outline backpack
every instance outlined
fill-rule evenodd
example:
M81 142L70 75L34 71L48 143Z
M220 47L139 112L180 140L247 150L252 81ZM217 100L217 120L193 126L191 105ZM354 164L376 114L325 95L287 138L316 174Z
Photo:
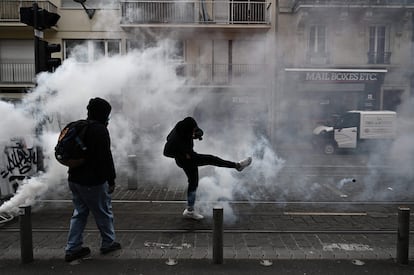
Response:
M55 156L58 162L70 168L73 168L79 166L84 163L86 156L87 148L84 142L85 135L88 127L91 122L87 120L78 120L70 123L64 127L60 133L57 144L55 147Z

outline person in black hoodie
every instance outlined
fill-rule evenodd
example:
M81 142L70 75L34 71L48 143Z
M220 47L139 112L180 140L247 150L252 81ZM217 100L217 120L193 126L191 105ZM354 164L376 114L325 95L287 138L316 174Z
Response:
M234 162L222 159L216 156L196 153L193 149L194 146L193 139L197 139L202 140L203 130L199 128L197 123L193 117L187 117L180 121L179 121L168 135L166 145L165 143L163 154L167 157L174 158L177 165L183 169L188 179L187 200L187 206L183 213L183 217L199 220L204 218L202 215L194 211L194 207L196 198L196 192L198 185L199 178L198 169L199 166L211 165L220 167L233 168L241 171L246 167L250 165L252 161L251 157L248 158L239 162Z
M67 244L65 248L65 261L69 262L86 257L91 253L90 248L82 246L83 242L83 232L87 222L89 212L92 212L97 226L100 232L101 239L100 253L105 254L121 248L121 245L115 241L115 232L113 222L113 214L110 194L114 191L116 174L110 146L110 136L107 127L111 110L111 105L104 99L97 97L90 99L87 109L87 119L89 123L85 136L84 143L87 148L87 155L84 163L74 168L69 168L68 175L69 187L72 193L73 199L74 210L72 218L71 218Z

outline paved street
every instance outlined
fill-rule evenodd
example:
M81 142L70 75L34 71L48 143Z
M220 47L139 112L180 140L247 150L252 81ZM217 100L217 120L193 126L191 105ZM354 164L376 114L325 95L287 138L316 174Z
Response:
M71 265L66 263L61 260L37 260L30 264L21 264L17 261L4 260L0 261L0 269L3 275L28 275L71 274L120 274L127 275L146 274L151 275L166 274L170 275L174 274L221 275L249 275L253 274L302 275L316 274L323 275L331 274L340 275L360 275L364 274L387 275L409 275L413 274L414 270L413 266L405 266L396 264L390 260L374 260L362 261L340 260L283 260L273 261L271 266L263 266L260 261L252 260L227 260L221 265L214 264L209 260L179 260L177 264L173 266L165 265L166 259L144 260L146 259L130 260L108 258L110 259L94 259L86 260L79 264Z
M402 204L412 208L413 204L403 192L393 189L393 201L378 197L371 201L361 201L356 193L362 187L343 189L328 181L333 177L342 178L331 170L332 176L327 176L312 199L299 200L306 192L306 186L297 185L285 195L284 200L276 200L277 196L268 195L247 201L241 193L232 201L201 202L206 220L199 222L183 219L181 215L185 205L185 184L138 184L137 189L128 190L127 178L120 176L113 200L117 238L123 246L122 250L110 256L99 256L99 235L91 217L85 235L85 244L92 248L92 259L75 266L63 263L63 253L72 207L69 193L64 191L59 195L53 194L38 202L32 209L33 249L35 262L31 266L51 273L63 271L70 273L81 269L85 274L96 271L96 262L100 269L110 265L120 268L109 274L149 274L174 272L181 274L212 272L216 274L231 274L232 270L238 274L249 274L256 272L263 274L339 274L337 270L345 270L343 274L383 274L408 274L413 272L412 265L402 266L395 263L397 246L398 208ZM25 266L20 265L20 245L19 222L16 220L0 228L1 257L0 266L3 274L24 274ZM224 232L223 251L224 265L215 265L211 263L213 256L213 206L221 205L224 210ZM304 175L314 173L314 165L319 169L326 164L313 164L300 172L312 183L314 178ZM361 174L363 162L357 156L353 170L356 177ZM167 259L178 260L178 265L171 267L166 264ZM289 162L291 173L301 164ZM271 261L272 267L260 266L260 261ZM409 250L409 260L414 260L414 249ZM330 165L347 166L339 161ZM410 247L414 247L414 239L410 238ZM288 271L277 273L281 269ZM411 218L411 229L414 224Z

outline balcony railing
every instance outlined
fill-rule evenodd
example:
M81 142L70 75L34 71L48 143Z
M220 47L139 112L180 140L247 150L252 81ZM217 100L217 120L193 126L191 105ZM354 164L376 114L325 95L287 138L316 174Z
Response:
M16 84L29 83L33 83L35 75L35 68L34 63L0 63L0 84Z
M369 52L367 53L368 57L368 64L390 64L391 52Z
M256 85L263 84L263 80L265 79L264 74L266 70L264 64L181 64L176 67L177 75L185 77L188 85L232 85L251 84Z
M268 0L250 0L240 1L218 0L214 1L210 0L173 0L169 1L163 0L158 1L134 0L121 1L122 21L123 25L134 24L209 24L270 24L270 2L265 2Z
M170 64L175 67L177 75L186 78L188 85L227 85L250 84L257 85L262 84L265 78L266 65L262 64L189 64L184 63L182 64ZM0 63L0 84L14 84L33 83L35 75L35 70L34 63L4 63Z
M373 7L377 6L384 7L388 6L392 7L399 6L414 6L414 0L294 0L293 3L293 10L294 10L302 6L309 7L316 5L320 6L323 5L328 5L331 7L345 6L364 7L369 7L367 6Z
M36 2L40 8L44 9L50 12L57 13L57 8L54 4L49 1L24 1L1 0L0 3L0 22L5 22L9 21L13 22L17 21L18 23L20 20L20 7L30 7Z

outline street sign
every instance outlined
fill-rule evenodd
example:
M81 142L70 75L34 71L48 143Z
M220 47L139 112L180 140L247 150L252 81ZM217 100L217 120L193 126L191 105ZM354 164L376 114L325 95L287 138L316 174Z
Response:
M34 29L34 36L39 38L42 39L44 38L44 32L36 29Z

